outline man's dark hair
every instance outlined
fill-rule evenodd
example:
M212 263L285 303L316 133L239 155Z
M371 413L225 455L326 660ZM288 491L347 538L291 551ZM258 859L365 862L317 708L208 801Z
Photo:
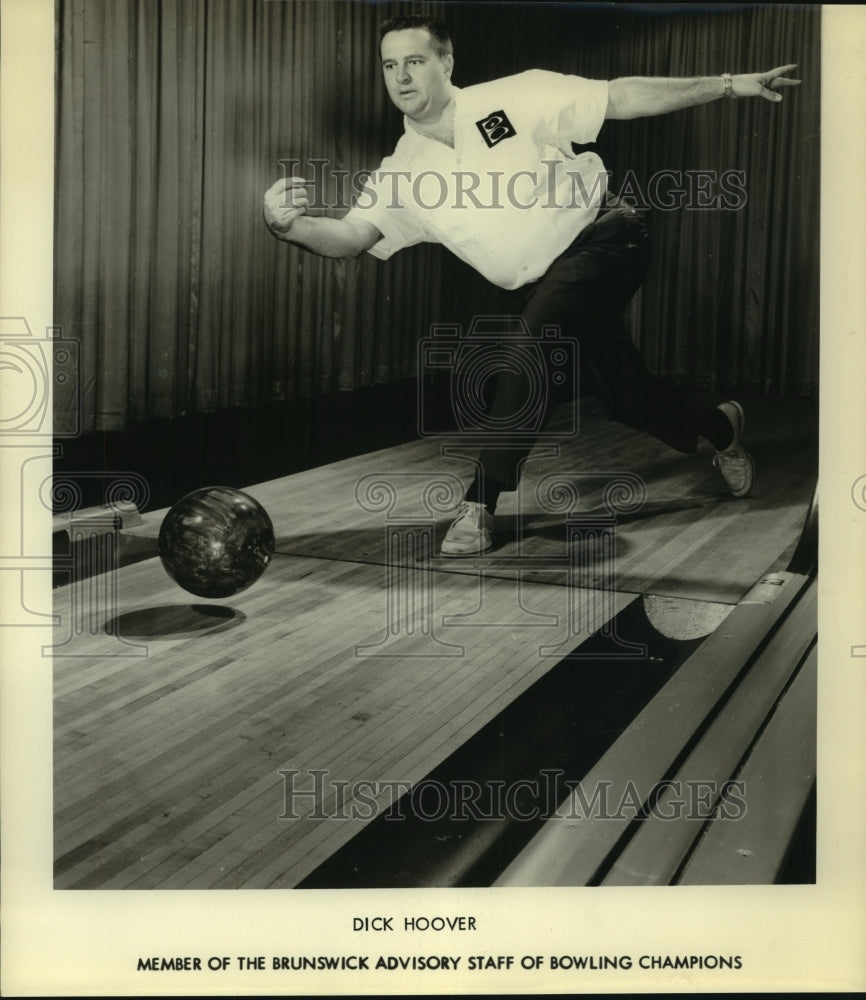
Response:
M421 28L428 32L434 49L440 58L453 54L453 48L450 36L444 24L434 18L422 15L407 15L390 18L381 24L379 37L381 41L388 32Z

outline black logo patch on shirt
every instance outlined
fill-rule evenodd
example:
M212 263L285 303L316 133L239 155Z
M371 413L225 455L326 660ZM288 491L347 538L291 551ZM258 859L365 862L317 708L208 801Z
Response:
M500 142L516 135L516 131L503 110L499 110L490 113L476 123L478 128L488 147L492 148Z

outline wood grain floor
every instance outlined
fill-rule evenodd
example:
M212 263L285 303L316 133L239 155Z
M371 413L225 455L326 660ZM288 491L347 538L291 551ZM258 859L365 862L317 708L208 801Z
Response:
M717 606L735 603L763 571L786 558L799 533L814 483L817 429L812 408L790 403L760 405L750 440L761 474L760 493L742 502L725 496L707 452L682 457L586 409L579 437L556 458L531 460L519 496L502 496L499 545L489 556L464 562L424 556L418 538L440 538L451 518L424 505L423 484L438 476L460 483L471 477L470 463L440 456L439 441L424 440L247 488L268 508L277 532L277 555L264 577L248 591L220 602L199 601L175 586L154 557L119 569L113 578L55 590L57 629L55 668L55 886L59 888L254 888L295 886L356 832L359 823L333 818L341 788L358 790L358 782L417 782L600 626L643 595ZM619 472L638 478L647 487L643 504L616 517L614 550L599 549L587 526L610 514L603 488ZM580 495L568 543L566 513L551 509L535 488L554 472L575 483ZM390 481L395 493L390 511L358 504L359 482ZM132 532L153 539L164 512L156 511ZM84 603L89 624L77 629L74 609ZM317 797L302 792L322 780ZM388 531L403 547L387 548ZM378 795L382 807L394 792Z

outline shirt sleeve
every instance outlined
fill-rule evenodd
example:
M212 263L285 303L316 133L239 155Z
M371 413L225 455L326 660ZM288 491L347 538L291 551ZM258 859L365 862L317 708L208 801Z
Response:
M397 251L429 239L423 224L412 208L411 199L406 198L404 192L411 189L411 180L407 166L400 158L392 156L383 159L378 169L369 176L353 207L348 212L346 218L360 219L374 225L383 237L368 250L370 254L382 260L388 259Z
M609 82L605 80L593 80L573 75L562 74L541 70L532 70L525 74L537 106L543 108L543 128L548 141L559 148L569 157L574 156L569 143L586 144L595 141L605 120L609 90Z

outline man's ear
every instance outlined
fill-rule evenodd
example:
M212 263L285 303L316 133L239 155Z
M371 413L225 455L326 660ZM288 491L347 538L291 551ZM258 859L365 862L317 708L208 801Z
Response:
M445 75L450 78L453 68L454 62L453 55L449 53L446 53L442 60L445 70Z

